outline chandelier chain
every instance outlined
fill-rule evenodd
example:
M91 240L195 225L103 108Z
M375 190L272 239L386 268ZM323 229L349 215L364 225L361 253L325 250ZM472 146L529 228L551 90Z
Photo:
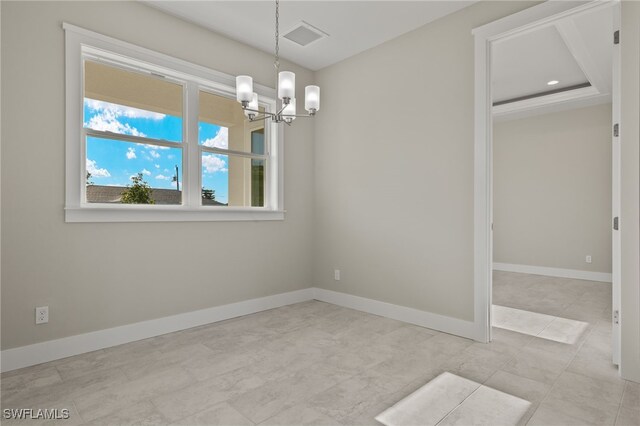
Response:
M275 60L274 65L276 69L279 69L279 64L280 66L279 59L279 0L276 0L275 24Z

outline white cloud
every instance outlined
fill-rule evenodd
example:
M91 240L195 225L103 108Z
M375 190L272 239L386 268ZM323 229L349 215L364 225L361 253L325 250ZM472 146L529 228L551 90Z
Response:
M149 171L145 168L140 172L144 175L151 175L151 172Z
M156 151L154 150L150 150L149 153L151 157L156 159L159 158L160 158L160 154Z
M92 176L97 178L102 177L110 177L111 175L109 171L105 168L98 168L95 160L90 160L88 157L86 160L86 169Z
M136 156L135 149L131 147L129 147L127 152L126 155L127 159L129 159L129 160L137 158Z
M210 147L214 147L224 149L228 149L228 128L224 127L220 127L216 135L212 138L206 139L203 143L204 146Z
M161 168L160 167L160 165L158 164L154 164L154 167L157 169Z
M104 111L92 117L91 118L88 123L84 123L85 127L101 131L145 137L146 135L128 124L124 124L119 121L115 115L108 111Z
M202 163L204 170L205 168L205 173L227 172L228 171L226 162L218 155L203 155L202 159Z
M142 118L147 119L158 120L162 119L167 115L151 111L148 111L116 104L90 99L85 99L85 103L90 110L98 112L108 111L112 113L116 116L123 116L129 118Z
M166 156L168 157L166 158L170 159L174 159L175 157L174 155L170 154Z
M119 121L119 117L134 118L139 118L155 120L162 120L166 115L158 113L95 100L89 99L85 99L85 103L90 111L95 114L84 126L92 129L111 132L121 134L125 134L144 137L146 135L130 125Z
M165 176L161 174L160 174L156 176L155 175L155 179L160 180L171 180L172 178L168 176Z

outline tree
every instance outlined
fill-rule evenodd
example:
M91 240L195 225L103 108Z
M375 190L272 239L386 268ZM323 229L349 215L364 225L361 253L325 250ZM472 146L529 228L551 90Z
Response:
M136 175L131 177L132 185L127 185L127 188L122 193L121 203L129 204L156 204L152 196L152 190L148 183L144 180L142 172Z
M90 179L92 178L92 174L89 172L87 172L86 175L86 185L94 185L94 182Z
M215 190L209 189L203 187L202 190L202 199L213 200L215 200Z

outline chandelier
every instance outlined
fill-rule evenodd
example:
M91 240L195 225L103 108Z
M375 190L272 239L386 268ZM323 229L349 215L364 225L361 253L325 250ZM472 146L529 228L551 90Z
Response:
M277 76L277 86L276 84L277 95L281 102L281 106L279 109L276 102L276 112L259 111L258 96L253 90L253 80L251 76L241 75L236 77L236 93L237 101L241 103L245 115L250 121L254 121L270 119L277 123L285 122L289 126L296 117L313 117L319 109L320 93L320 87L313 85L305 86L305 109L308 114L296 115L295 78L295 73L287 71L279 71L280 66L279 59L279 0L276 0L275 27L275 59L274 64Z

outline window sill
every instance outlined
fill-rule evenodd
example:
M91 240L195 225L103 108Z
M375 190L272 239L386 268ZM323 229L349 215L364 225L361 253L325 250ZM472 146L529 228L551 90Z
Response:
M245 209L233 209L229 210L215 209L200 209L194 210L171 208L159 208L145 209L127 208L121 209L93 207L86 208L77 207L65 209L65 223L115 222L193 222L216 221L278 221L284 220L285 211Z

